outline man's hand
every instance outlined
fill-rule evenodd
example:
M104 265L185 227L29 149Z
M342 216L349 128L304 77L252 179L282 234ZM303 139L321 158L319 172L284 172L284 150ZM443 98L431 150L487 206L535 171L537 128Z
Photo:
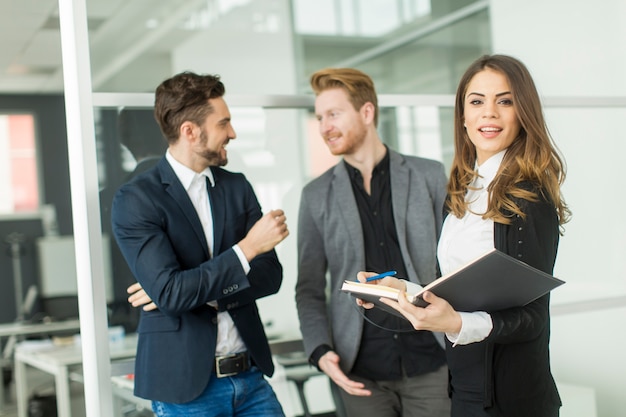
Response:
M157 306L146 293L142 287L140 283L135 283L127 288L127 293L131 294L128 298L128 302L134 307L143 306L143 311L152 311L157 309Z
M318 365L320 369L340 387L348 393L357 396L371 396L371 391L364 388L364 384L356 381L350 380L340 368L339 365L340 358L334 351L329 351L320 358Z
M286 217L283 210L273 210L266 214L254 224L247 234L245 238L238 242L238 245L246 257L249 262L258 255L272 250L275 246L287 237L289 233L286 223Z
M369 272L361 271L357 273L357 280L362 283L366 283L374 285L382 285L397 289L404 292L406 291L406 286L405 282L399 279L392 277L385 277L385 278L368 282L366 280L371 277L378 274L375 272ZM375 304L364 300L356 297L356 304L366 309L371 309L375 307Z

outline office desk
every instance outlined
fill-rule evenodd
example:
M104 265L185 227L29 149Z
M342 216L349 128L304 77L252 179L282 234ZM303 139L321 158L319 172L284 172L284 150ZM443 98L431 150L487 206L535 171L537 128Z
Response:
M74 319L55 322L37 323L17 322L0 324L0 340L5 337L10 338L14 338L32 335L44 335L57 333L61 332L76 331L80 329L80 323L78 319ZM3 352L3 362L11 358L15 341L9 340Z
M57 332L78 330L80 327L78 318L73 320L55 321L44 323L12 323L0 324L0 337L19 336L53 333Z
M123 402L125 401L132 404L140 410L152 410L151 406L152 402L149 400L137 397L133 394L134 386L134 381L123 375L119 376L112 376L111 380L112 384L113 403L114 417L123 417L122 408L123 410Z
M0 361L0 366L5 366L12 359L14 344L17 338L27 336L58 333L60 332L75 331L79 330L80 324L78 319L68 320L55 322L41 323L32 323L20 322L0 324L0 341L4 338L9 338ZM0 411L4 409L4 390L0 388Z
M48 373L54 376L55 381L58 416L71 417L70 388L70 378L73 370L79 369L82 364L82 352L81 345L32 347L18 345L15 351L15 376L18 417L27 417L28 401L28 384L26 370L27 365ZM110 358L114 360L134 357L136 353L137 338L135 334L126 336L122 342L112 343L110 347Z
M312 415L305 394L304 385L310 378L324 374L313 367L309 365L308 358L305 354L302 339L298 336L270 341L270 348L276 362L284 368L284 374L287 381L293 382L296 386L304 417L311 417Z

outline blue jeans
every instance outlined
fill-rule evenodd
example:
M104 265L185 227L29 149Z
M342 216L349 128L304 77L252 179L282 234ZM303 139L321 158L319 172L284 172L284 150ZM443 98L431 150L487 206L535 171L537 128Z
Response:
M188 403L178 404L153 401L151 406L157 417L218 417L222 416L253 417L284 417L284 413L273 390L260 370L254 366L249 370L232 377L218 378L213 374L204 392L197 398Z

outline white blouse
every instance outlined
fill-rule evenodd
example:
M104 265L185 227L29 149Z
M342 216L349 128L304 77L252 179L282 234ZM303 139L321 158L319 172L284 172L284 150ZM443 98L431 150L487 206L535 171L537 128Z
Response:
M490 219L483 219L482 215L486 213L489 200L488 186L495 177L506 152L503 150L490 158L481 165L476 167L477 175L472 183L465 199L469 204L469 209L461 219L451 214L447 216L443 226L438 246L438 260L443 275L455 270L481 255L494 248L494 222ZM459 334L446 334L447 338L456 346L478 342L484 340L489 334L493 327L491 316L485 312L460 312L462 320L462 327Z

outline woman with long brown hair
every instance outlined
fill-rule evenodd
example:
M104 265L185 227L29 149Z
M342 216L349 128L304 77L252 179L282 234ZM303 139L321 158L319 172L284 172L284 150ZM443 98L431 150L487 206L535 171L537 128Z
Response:
M565 166L548 132L536 87L528 70L518 59L504 55L482 56L471 64L461 79L457 90L455 108L455 155L448 185L447 213L438 247L438 259L442 275L452 271L490 250L495 248L547 273L553 272L562 225L569 220L570 212L561 195L560 188L565 176ZM443 299L428 292L424 299L431 304L425 308L416 307L401 297L399 302L385 301L405 315L416 329L445 332L453 417L505 416L510 417L558 417L561 401L550 369L549 342L550 332L549 293L523 307L495 311L457 312ZM412 283L386 277L378 283L405 289ZM372 273L359 273L361 280Z

